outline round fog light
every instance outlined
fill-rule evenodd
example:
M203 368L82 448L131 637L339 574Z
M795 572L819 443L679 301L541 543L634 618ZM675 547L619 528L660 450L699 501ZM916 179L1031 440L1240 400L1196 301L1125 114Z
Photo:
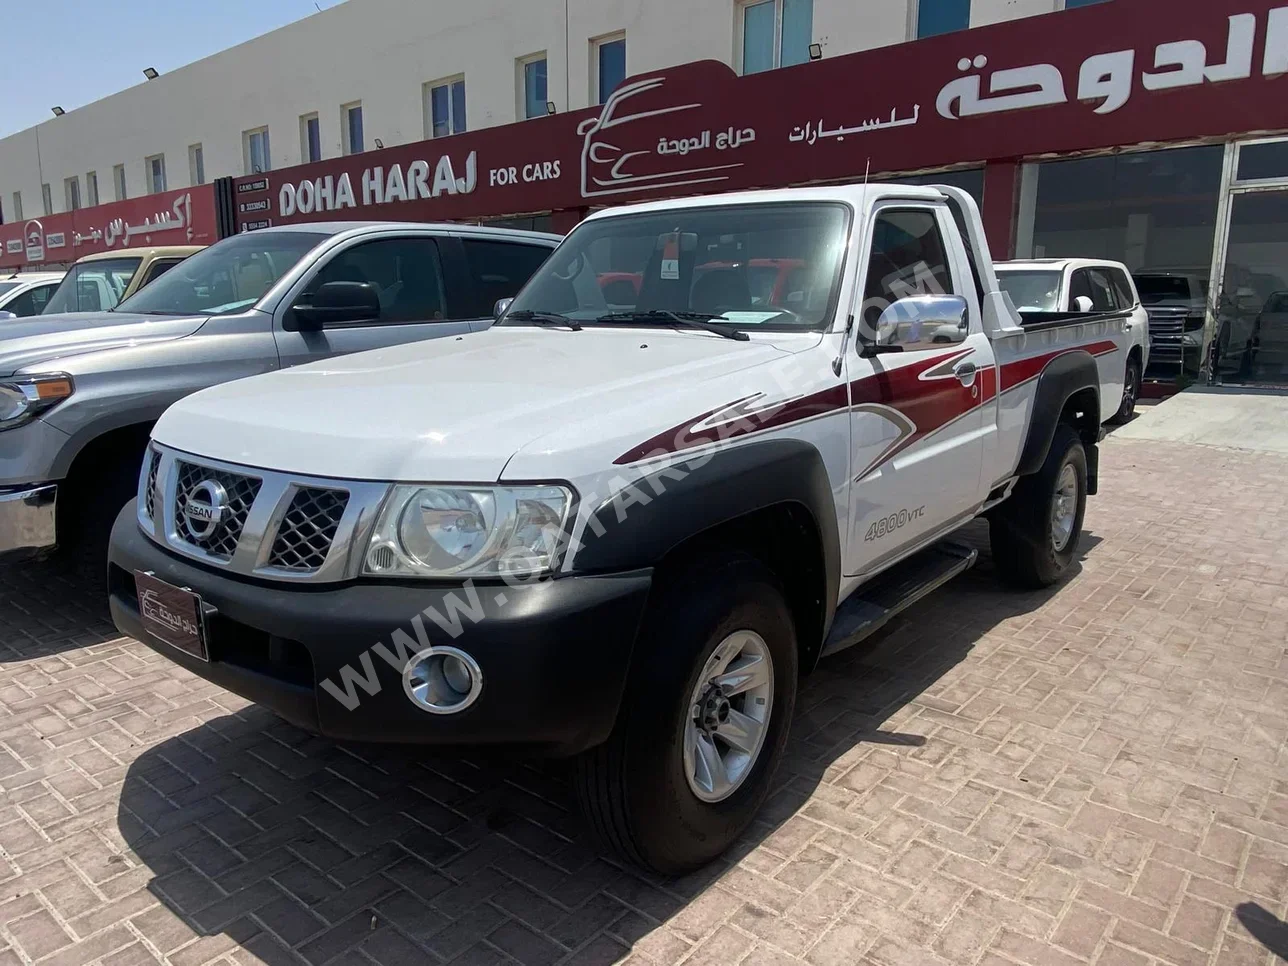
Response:
M482 689L482 673L476 661L463 651L452 647L434 647L418 653L407 664L403 673L404 689L410 700L423 710L437 714L450 714L463 711L476 701Z

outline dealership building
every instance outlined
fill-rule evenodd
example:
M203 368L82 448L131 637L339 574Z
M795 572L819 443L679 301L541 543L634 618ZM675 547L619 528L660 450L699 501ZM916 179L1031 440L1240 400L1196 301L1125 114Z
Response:
M342 218L484 222L567 231L594 208L648 199L745 188L900 179L963 186L979 200L994 252L1007 257L1099 256L1127 263L1151 312L1156 378L1196 374L1206 347L1220 346L1219 369L1228 380L1288 384L1288 0L656 0L477 0L469 4L412 0L350 0L315 16L0 140L0 267L67 262L106 245L209 239L270 224Z

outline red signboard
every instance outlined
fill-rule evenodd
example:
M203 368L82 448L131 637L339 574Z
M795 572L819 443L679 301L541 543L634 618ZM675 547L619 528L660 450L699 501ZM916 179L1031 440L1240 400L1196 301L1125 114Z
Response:
M715 62L705 61L639 75L621 85L602 108L549 117L236 179L235 218L240 230L292 222L353 218L448 220L587 207L740 188L861 179L864 175L1112 147L1288 129L1288 6L1277 0L1117 0L1107 3L1024 19L744 77Z
M38 268L44 265L69 264L90 253L158 245L207 245L217 240L215 194L213 185L202 185L101 205L0 226L0 268Z

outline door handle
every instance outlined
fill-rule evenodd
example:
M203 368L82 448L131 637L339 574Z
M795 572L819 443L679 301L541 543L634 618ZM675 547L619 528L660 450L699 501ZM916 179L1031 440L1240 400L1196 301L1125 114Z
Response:
M964 361L957 366L953 370L955 376L961 381L963 385L968 387L974 383L977 373L977 366L972 362L968 361Z

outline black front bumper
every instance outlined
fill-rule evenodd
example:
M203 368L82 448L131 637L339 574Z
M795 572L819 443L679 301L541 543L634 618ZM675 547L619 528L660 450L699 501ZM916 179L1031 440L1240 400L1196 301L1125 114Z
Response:
M526 588L476 583L473 598L463 586L357 583L319 587L271 585L227 576L180 558L156 545L139 530L132 504L118 517L111 539L109 577L111 614L118 628L196 674L267 708L307 730L341 740L464 745L488 744L523 745L551 754L571 754L605 741L615 720L652 577L650 571L549 580ZM419 648L414 618L431 608L448 619L453 612L456 603L460 634L453 636L422 615L421 623L431 645L451 645L472 655L482 671L483 689L476 703L456 714L438 715L419 709L405 694L401 673L372 648L381 643L385 653L406 655ZM140 619L134 571L151 571L159 579L197 592L208 607L207 634L210 662L201 661L146 634ZM373 671L379 687L373 695L361 684Z

